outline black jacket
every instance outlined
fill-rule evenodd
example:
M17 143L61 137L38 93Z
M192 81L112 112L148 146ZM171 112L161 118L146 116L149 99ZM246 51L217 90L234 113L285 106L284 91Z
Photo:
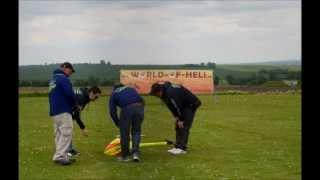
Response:
M77 105L81 106L81 110L80 110L76 108L73 109L72 116L73 120L75 120L81 129L85 129L85 126L82 120L81 119L81 112L90 101L88 90L87 88L81 88L79 89L75 89L76 103Z
M181 85L172 84L169 82L164 83L163 92L161 99L167 106L175 117L179 117L180 120L183 121L182 114L185 108L190 108L195 111L201 104L201 101L193 94L187 89Z

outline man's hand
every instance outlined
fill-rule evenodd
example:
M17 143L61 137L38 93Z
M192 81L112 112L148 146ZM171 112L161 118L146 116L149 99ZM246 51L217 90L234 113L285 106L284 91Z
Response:
M77 104L77 108L80 112L82 110L82 106L78 105Z
M81 129L81 131L80 131L82 135L88 137L88 133L87 129Z
M177 121L177 125L179 128L183 128L184 126L183 125L183 121Z
M82 108L80 105L76 105L75 107L74 105L73 111L75 111L79 112L83 109Z
M178 128L183 128L183 121L181 121L179 117L175 117L176 122L175 123Z

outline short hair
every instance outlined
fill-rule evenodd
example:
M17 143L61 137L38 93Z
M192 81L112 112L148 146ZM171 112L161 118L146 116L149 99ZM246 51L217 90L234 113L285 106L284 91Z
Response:
M157 93L162 91L164 86L163 84L155 83L151 86L151 89L149 94L152 95L158 94Z
M93 86L89 88L88 91L89 93L92 92L95 94L98 94L96 93L101 94L101 92L100 88L96 86Z
M60 67L61 68L67 68L71 69L73 73L75 72L74 68L71 63L67 62L65 62L61 64Z

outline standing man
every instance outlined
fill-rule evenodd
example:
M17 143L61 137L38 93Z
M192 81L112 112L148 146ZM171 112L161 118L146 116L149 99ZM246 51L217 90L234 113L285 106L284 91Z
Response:
M141 131L141 125L143 121L144 117L144 101L142 98L134 88L126 86L122 84L114 85L109 101L109 112L112 119L115 124L120 130L121 156L117 159L120 161L130 161L129 155L130 155L129 149L130 139L130 130L131 128L132 146L132 154L134 162L138 162L139 160L140 151L139 151ZM120 119L118 118L117 111L117 106L121 108Z
M72 85L68 77L75 72L74 68L68 61L60 65L60 69L55 70L53 73L53 77L49 84L49 97L50 113L49 113L52 118L54 122L55 142L55 152L53 157L53 161L58 164L65 165L70 165L72 161L70 159L67 154L67 151L71 143L72 138L73 126L72 115L72 110L76 105L75 95L73 90Z
M86 128L81 118L81 112L85 107L86 105L92 101L94 101L99 98L100 94L101 96L101 91L99 87L95 86L88 88L82 88L76 89L74 90L76 101L77 106L73 110L72 115L72 119L76 121L81 130L82 135L87 136L88 136L88 133ZM68 155L71 156L75 156L80 155L80 151L79 153L73 146L71 141L68 151Z
M201 104L200 100L193 94L187 89L181 85L173 84L169 82L165 82L164 84L154 83L151 88L150 95L158 97L164 102L172 113L175 119L176 141L175 147L167 151L173 155L181 154L185 154L187 149L188 140L189 134L190 129L192 125L196 110Z

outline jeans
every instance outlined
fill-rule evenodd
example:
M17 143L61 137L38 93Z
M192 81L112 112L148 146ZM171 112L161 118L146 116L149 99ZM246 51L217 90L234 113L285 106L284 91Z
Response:
M122 108L120 114L119 126L120 130L120 137L121 147L122 157L127 157L130 153L129 149L130 141L130 130L131 128L132 144L132 153L140 154L139 148L141 136L141 125L143 121L144 117L144 109L143 105L129 105L127 106Z

